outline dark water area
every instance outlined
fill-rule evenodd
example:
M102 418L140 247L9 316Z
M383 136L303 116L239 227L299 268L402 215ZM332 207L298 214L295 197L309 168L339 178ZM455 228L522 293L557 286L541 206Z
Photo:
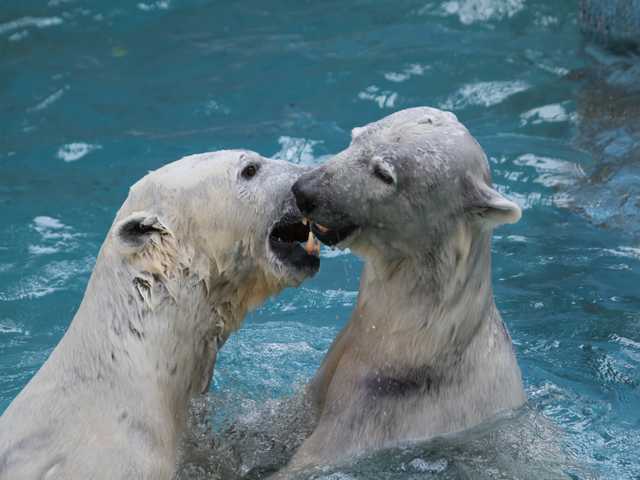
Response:
M577 1L523 0L459 0L214 2L201 0L111 1L6 1L0 10L0 251L0 412L6 408L59 341L79 304L100 245L131 184L148 171L188 154L226 148L246 148L297 163L316 164L349 144L351 130L402 108L427 104L453 111L477 138L489 156L496 185L524 208L520 223L495 230L493 279L498 306L513 338L530 403L525 410L469 435L383 453L331 471L314 473L315 478L552 478L560 470L571 478L640 479L640 230L638 197L640 144L638 64L633 51L614 55L584 41L579 29ZM289 289L254 312L222 350L211 389L218 418L249 418L271 401L292 393L313 374L334 337L347 320L356 300L361 262L349 253L324 249L321 273L298 289ZM529 449L527 458L518 457L521 445L532 444L557 428L571 460L542 471L530 466L554 456L552 446Z

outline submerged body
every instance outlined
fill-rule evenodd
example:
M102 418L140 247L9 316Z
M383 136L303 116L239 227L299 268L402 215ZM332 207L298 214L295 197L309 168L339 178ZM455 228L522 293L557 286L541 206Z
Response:
M390 282L385 272L377 272L368 264L363 275L358 305L348 325L334 344L310 387L315 405L322 413L317 428L296 455L294 464L322 463L345 456L396 445L400 442L413 442L471 427L500 411L520 406L525 400L519 372L508 334L494 305L490 304L478 311L477 324L466 331L462 323L471 320L464 311L466 304L458 304L456 314L442 314L447 307L430 299L426 291L416 288L413 295L394 295L401 282Z
M351 146L321 167L305 175L293 187L300 210L313 222L312 229L323 242L349 248L365 260L357 305L350 321L334 342L307 391L318 414L317 427L296 453L285 474L310 465L333 463L361 453L470 428L504 410L515 408L526 402L521 377L509 335L496 308L491 285L491 237L494 226L519 220L521 209L492 188L487 160L480 146L452 114L429 108L416 108L399 112L354 132Z
M303 170L285 162L268 160L248 151L223 151L184 158L147 175L133 187L101 249L83 300L67 332L40 370L0 417L0 480L44 479L171 479L175 472L178 440L184 427L190 397L208 389L218 349L241 323L247 311L285 287L296 285L318 269L317 258L306 254L293 238L273 237L277 226L302 226L290 192L291 185Z

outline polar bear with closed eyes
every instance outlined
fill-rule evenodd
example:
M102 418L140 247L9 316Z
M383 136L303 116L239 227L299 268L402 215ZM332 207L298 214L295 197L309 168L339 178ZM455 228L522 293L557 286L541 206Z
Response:
M347 326L339 333L307 391L318 417L318 424L277 479L312 465L334 463L354 455L468 429L502 411L517 408L526 401L512 342L494 301L491 277L491 238L494 227L519 221L522 209L493 188L487 157L478 143L453 114L426 106L399 111L353 132L351 145L326 163L303 175L292 187L300 210L308 218L318 239L327 244L350 249L365 260L356 307Z
M218 350L232 332L239 328L247 311L288 286L295 286L320 268L316 249L300 245L308 239L309 228L303 224L290 189L304 169L286 162L266 159L251 151L223 151L186 157L148 174L133 186L102 246L80 307L63 338L39 371L0 417L0 480L139 479L173 479L179 438L184 428L189 399L208 388Z

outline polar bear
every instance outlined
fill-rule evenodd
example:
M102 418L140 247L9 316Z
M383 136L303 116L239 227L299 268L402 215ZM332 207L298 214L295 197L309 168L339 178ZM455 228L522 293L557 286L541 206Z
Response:
M403 110L362 128L354 129L350 146L325 164L302 176L292 187L300 210L312 223L312 230L323 243L349 249L365 259L357 305L349 322L335 340L307 391L319 417L314 431L295 454L286 472L314 464L333 463L360 453L467 429L502 411L519 407L525 402L521 376L509 335L494 302L491 280L491 237L494 226L519 221L521 209L493 188L487 158L481 147L454 115L428 107Z
M174 474L179 436L184 427L189 398L208 389L218 348L241 323L247 311L288 286L295 286L320 268L316 245L300 245L309 239L309 227L302 224L290 188L304 169L286 162L266 159L251 151L223 151L186 157L148 174L133 186L102 246L83 299L71 325L46 362L0 418L0 480L117 479L171 479Z

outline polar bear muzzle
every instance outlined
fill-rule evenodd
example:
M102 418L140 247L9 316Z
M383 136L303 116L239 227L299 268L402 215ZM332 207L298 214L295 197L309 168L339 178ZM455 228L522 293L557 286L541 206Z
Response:
M298 207L305 218L305 223L309 223L312 234L325 245L332 246L339 244L355 234L359 226L353 222L346 213L335 209L322 195L322 169L320 168L304 175L293 185L292 189Z
M298 212L289 211L283 215L273 227L269 235L269 247L272 251L278 260L286 266L303 272L310 276L319 270L320 260L320 246L308 224Z

